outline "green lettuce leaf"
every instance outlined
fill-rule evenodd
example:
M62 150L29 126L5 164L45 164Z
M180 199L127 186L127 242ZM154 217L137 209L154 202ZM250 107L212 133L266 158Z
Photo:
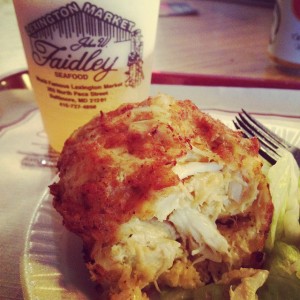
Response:
M288 151L284 151L282 156L275 165L270 168L267 174L271 194L274 206L274 212L270 231L266 245L266 249L270 251L273 247L276 240L282 240L292 244L300 244L300 232L299 215L300 211L299 174L299 168L293 156Z
M257 293L260 300L278 299L293 300L299 299L300 293L300 253L299 249L295 246L289 245L280 241L276 241L272 251L267 257L265 268L270 272L267 280L263 286L259 289Z

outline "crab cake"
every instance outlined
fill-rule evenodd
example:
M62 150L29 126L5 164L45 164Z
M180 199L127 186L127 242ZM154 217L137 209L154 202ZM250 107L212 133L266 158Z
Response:
M60 180L51 186L54 207L62 215L65 226L82 238L86 264L92 279L108 291L109 299L148 299L144 289L150 285L192 288L220 280L224 273L242 268L258 268L273 213L273 207L266 180L262 172L262 162L258 155L259 144L256 138L249 139L243 138L240 132L232 130L202 111L189 100L177 101L166 95L158 95L139 103L125 104L113 111L100 114L75 132L66 142L58 163Z

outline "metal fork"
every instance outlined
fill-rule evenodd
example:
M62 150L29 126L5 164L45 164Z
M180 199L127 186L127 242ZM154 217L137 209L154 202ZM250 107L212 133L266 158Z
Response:
M246 137L251 137L256 136L260 142L260 147L259 154L272 164L276 163L280 156L282 156L283 150L287 150L292 153L300 169L300 149L294 146L283 139L267 128L261 123L244 110L242 108L242 112L238 114L238 115L233 122L236 128L243 131L243 132Z

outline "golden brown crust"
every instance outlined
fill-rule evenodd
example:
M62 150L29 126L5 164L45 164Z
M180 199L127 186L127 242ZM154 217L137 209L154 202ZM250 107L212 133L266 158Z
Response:
M221 166L226 166L228 174L239 174L244 184L250 187L244 189L243 198L250 198L255 194L253 181L258 183L259 195L254 202L240 203L233 201L232 207L228 206L233 212L241 205L241 209L238 213L222 213L216 221L217 229L226 239L230 247L230 259L224 256L222 262L210 262L206 260L198 264L196 268L201 274L197 276L191 270L191 280L186 282L185 286L200 285L200 278L205 282L231 268L253 265L253 255L262 251L273 213L273 208L265 179L261 174L261 162L258 156L259 145L256 138L244 139L241 134L228 128L221 122L202 112L190 100L176 101L166 96L159 96L134 104L126 104L114 111L97 116L86 125L75 132L67 141L59 159L58 167L61 181L51 186L51 192L54 196L53 206L63 216L65 227L82 237L88 260L96 243L103 249L109 249L113 245L120 242L118 235L119 228L135 216L141 220L149 220L156 217L145 213L145 203L150 204L156 192L184 184L173 169L179 159L187 155L195 148L207 154L199 157L201 162L214 162ZM121 272L118 264L115 269L108 270L93 261L88 263L88 267L97 280L111 284L120 292L122 284L120 279L132 275L130 288L140 284L141 288L147 284L138 273L130 274L131 270L127 264ZM178 262L167 274L174 274L179 278L185 274L178 274ZM176 282L176 280L165 274L162 281ZM185 257L190 267L191 261Z
M219 121L200 111L192 102L188 100L172 104L172 125L164 122L157 122L145 132L130 131L129 127L133 121L144 120L154 118L150 110L132 117L132 109L151 105L151 98L143 102L135 104L125 104L115 111L105 114L101 114L82 129L78 131L67 141L58 164L61 179L74 165L76 169L73 176L78 177L84 174L90 174L86 181L80 185L80 191L74 191L68 198L68 191L61 190L62 185L50 188L55 197L54 202L55 208L63 214L65 224L70 230L84 237L86 230L95 240L103 239L103 242L108 242L111 238L118 225L126 221L139 210L139 206L147 199L148 190L156 190L178 184L178 179L171 169L174 165L176 158L185 154L187 150L191 148L190 141L196 141L204 148L208 148L226 162L233 163L239 162L243 159L243 155L257 155L258 149L257 139L242 139L240 134L227 128ZM128 175L121 184L117 179L119 166L109 154L103 153L103 149L122 148L124 152L141 159L151 159L150 163L141 163L134 172Z

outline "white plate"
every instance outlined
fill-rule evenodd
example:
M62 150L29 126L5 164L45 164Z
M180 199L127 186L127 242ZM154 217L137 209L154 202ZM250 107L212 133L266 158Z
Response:
M52 197L48 194L48 188L40 201L37 208L27 235L25 249L21 264L21 277L24 299L97 299L95 288L89 278L88 270L85 268L81 252L81 242L78 237L67 231L62 224L62 219L56 212L52 206Z
M25 250L21 268L23 289L25 298L30 299L98 299L93 285L89 280L89 276L83 262L81 251L81 241L75 236L67 231L62 225L61 217L56 213L52 207L52 199L47 190L38 205L27 234ZM256 116L273 130L294 144L300 146L300 111L284 116L281 113L269 115L260 111ZM236 114L226 104L225 107L214 109L204 109L210 114L232 127L232 120ZM209 106L208 102L205 106Z

